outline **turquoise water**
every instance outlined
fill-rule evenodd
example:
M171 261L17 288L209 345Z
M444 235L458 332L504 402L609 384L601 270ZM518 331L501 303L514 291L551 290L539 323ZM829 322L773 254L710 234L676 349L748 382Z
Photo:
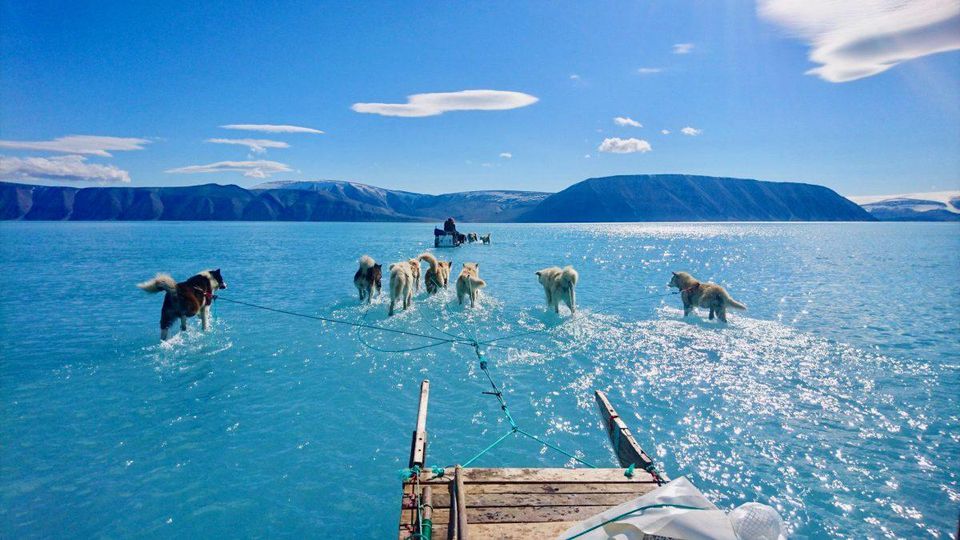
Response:
M778 507L795 537L951 537L960 505L960 227L947 224L731 224L483 225L464 229L493 233L493 245L447 250L456 263L478 260L488 285L477 309L460 309L449 294L428 299L420 293L412 310L387 321L384 301L368 309L357 305L352 280L356 259L365 252L386 263L417 255L432 244L431 224L139 223L4 223L0 225L0 342L0 535L7 537L237 537L298 536L389 537L396 533L399 499L398 469L405 467L421 378L431 379L429 463L461 463L507 429L469 347L445 345L408 354L376 352L360 344L355 329L220 303L215 306L213 330L204 336L193 319L190 332L160 346L157 325L162 297L145 295L133 285L163 269L183 279L202 269L219 265L229 286L223 297L428 333L446 332L490 338L545 326L549 331L506 341L487 353L520 425L598 465L615 464L593 402L592 390L605 389L644 446L671 476L686 475L723 508L754 499ZM750 311L733 314L729 326L681 318L677 296L660 297L673 269L723 283ZM579 313L572 321L546 313L534 270L568 262L580 270ZM478 466L562 466L570 460L518 438L480 459ZM361 338L380 348L414 347L426 341L366 331Z

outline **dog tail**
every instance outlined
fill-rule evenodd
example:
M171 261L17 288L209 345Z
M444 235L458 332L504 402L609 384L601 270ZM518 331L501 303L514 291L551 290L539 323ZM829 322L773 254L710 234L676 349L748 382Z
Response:
M473 287L478 289L486 286L486 282L478 277L470 276L468 278Z
M163 291L172 294L176 294L176 281L168 274L162 273L158 273L153 279L140 283L136 286L149 293L156 293Z
M568 288L571 288L577 284L579 278L578 274L575 269L571 266L567 266L562 269L560 279L561 283Z
M424 261L428 262L430 269L436 272L438 267L438 260L431 253L425 252L418 256L417 259L420 261Z
M724 296L723 298L725 305L734 309L745 311L747 310L747 306L735 300L724 290Z
M367 255L363 255L359 260L359 265L361 269L366 270L373 267L375 263L374 259Z

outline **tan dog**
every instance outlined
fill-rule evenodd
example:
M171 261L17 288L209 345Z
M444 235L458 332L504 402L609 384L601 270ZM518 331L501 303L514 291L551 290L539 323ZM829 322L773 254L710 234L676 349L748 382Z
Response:
M458 304L463 304L463 300L465 296L469 296L471 308L475 305L479 289L486 286L486 282L479 278L479 263L465 262L457 280L457 292Z
M578 274L572 266L567 266L563 268L555 267L546 268L535 273L544 289L547 303L549 308L559 314L559 305L562 300L574 314L576 309L575 288L579 278Z
M743 304L734 300L724 288L714 283L702 283L686 272L674 272L668 286L679 288L684 310L684 317L688 316L694 307L709 308L709 320L713 319L715 315L721 322L727 322L726 313L727 307L739 310L744 310L748 308Z
M389 316L394 314L397 301L402 301L403 310L405 310L412 304L414 281L411 264L407 261L396 263L390 265L390 297Z
M428 263L429 267L424 274L424 282L426 290L430 294L434 294L438 292L440 288L447 288L448 284L452 261L439 261L431 253L423 253L417 258Z
M413 280L413 285L414 291L419 291L420 285L421 270L420 265L420 258L414 258L407 261L411 268L411 273Z

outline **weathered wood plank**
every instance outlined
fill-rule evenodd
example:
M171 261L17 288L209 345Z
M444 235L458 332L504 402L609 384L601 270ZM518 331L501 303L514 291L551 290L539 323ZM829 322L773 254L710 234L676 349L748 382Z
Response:
M632 499L648 491L652 490L655 486L647 484L645 489L632 492L610 493L559 493L547 494L525 493L475 493L471 490L466 502L468 507L520 507L535 506L539 507L554 506L598 506L602 505L615 506ZM438 492L434 497L434 504L438 507L450 506L450 497L446 493Z
M465 512L473 535L473 527L482 523L536 523L562 521L580 521L610 508L606 505L593 506L589 505L579 506L521 507L468 507ZM450 523L450 509L437 507L434 511L433 520L436 528ZM403 510L404 516L412 514L414 510Z
M494 483L468 483L471 495L476 494L570 494L634 493L641 494L656 487L653 483L620 482L614 483L607 482L603 483L504 483L500 484ZM405 493L413 493L413 484L409 483L404 486ZM428 485L436 486L439 484L432 483Z
M471 526L471 533L477 538L485 538L503 540L523 540L556 538L579 521L562 521L560 522L528 523L476 523ZM444 538L446 534L446 525L434 529L434 538Z
M655 481L649 473L641 470L637 470L633 478L625 478L623 469L605 468L601 469L581 468L576 469L558 468L464 468L463 474L465 484L482 483L597 483L603 482L622 483L642 483ZM449 481L449 477L436 478L430 471L421 474L420 483L445 483Z
M468 540L469 536L468 530L469 516L467 508L467 495L464 484L464 469L458 464L455 469L454 486L455 501L451 502L450 508L453 509L455 502L456 514L456 521L457 533L455 537L459 540Z
M628 467L632 464L639 469L654 462L639 445L625 423L620 417L603 391L595 391L595 397L612 445L619 462L624 467ZM661 473L662 480L668 481L667 477Z
M427 413L429 396L429 380L426 379L422 381L421 385L416 428L413 434L409 464L409 467L419 466L424 467L426 456L427 435L426 430Z

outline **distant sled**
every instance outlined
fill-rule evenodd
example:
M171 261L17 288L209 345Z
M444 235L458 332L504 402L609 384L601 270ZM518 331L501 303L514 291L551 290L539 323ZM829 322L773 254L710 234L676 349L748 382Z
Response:
M465 242L465 235L451 231L445 231L439 228L435 228L434 231L435 248L452 247L458 247Z

